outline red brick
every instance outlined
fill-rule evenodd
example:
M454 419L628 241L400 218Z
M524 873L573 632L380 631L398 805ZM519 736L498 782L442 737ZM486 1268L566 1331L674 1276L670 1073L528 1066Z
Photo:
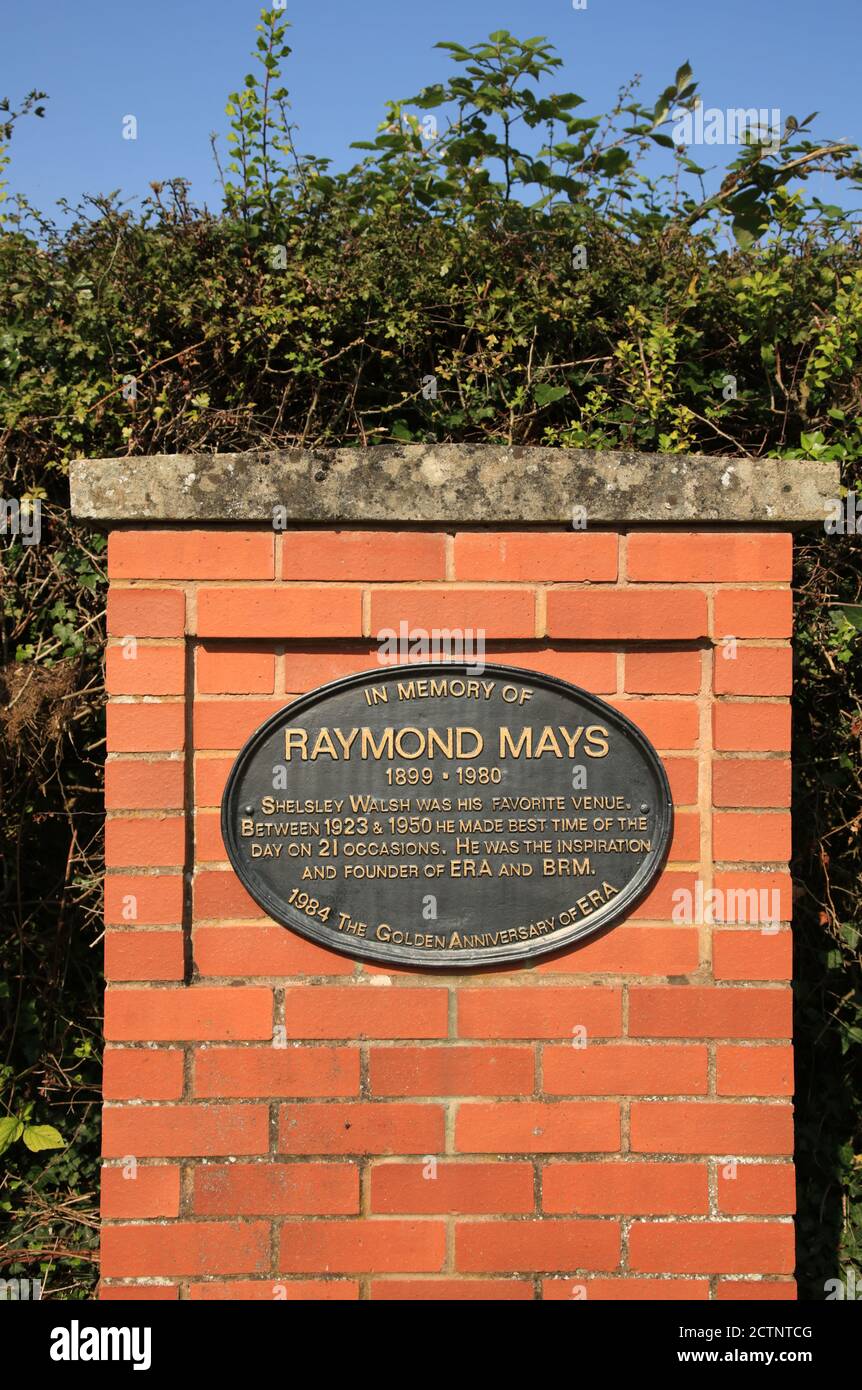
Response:
M185 593L178 589L119 588L111 586L107 600L107 631L110 636L144 638L182 638L185 631Z
M572 640L684 640L704 637L707 632L707 607L705 593L666 588L653 590L628 589L602 590L551 589L547 596L547 631L551 637Z
M613 1152L619 1150L620 1136L619 1106L613 1102L563 1101L540 1102L530 1101L491 1103L462 1103L459 1107L456 1122L456 1149L462 1153L550 1153Z
M372 1301L534 1301L534 1291L531 1283L523 1280L440 1279L436 1280L409 1280L384 1279L373 1281L369 1289Z
M260 918L266 915L264 911L250 896L232 871L204 871L196 872L194 883L194 903L196 920L229 920L235 918Z
M714 931L713 936L713 972L716 979L753 981L760 980L788 981L792 975L792 934L789 928L772 934L761 930Z
M285 1281L273 1280L210 1282L191 1285L189 1295L192 1301L355 1301L359 1298L359 1285L357 1281L344 1279L315 1281L290 1279Z
M298 1097L347 1097L359 1095L359 1049L344 1047L294 1047L272 1047L204 1048L196 1051L194 1066L194 1094L201 1097L276 1098Z
M293 585L288 587L234 588L200 589L197 601L197 635L203 638L230 638L240 634L245 638L271 638L282 640L300 637L324 638L362 636L361 589Z
M531 638L536 636L536 598L533 589L500 587L492 589L381 589L371 591L371 633L379 641L382 629L400 631L400 623L406 623L409 630L420 629L429 633L435 629L458 630L484 634L485 640Z
M757 1280L747 1281L719 1280L716 1295L717 1301L796 1301L796 1285L794 1280L778 1281Z
M568 1301L585 1299L589 1301L706 1301L709 1297L709 1284L707 1280L665 1279L656 1278L640 1279L621 1277L603 1279L588 1277L572 1279L549 1279L543 1281L543 1301Z
M183 1087L184 1053L179 1050L144 1048L126 1048L106 1047L103 1057L102 1094L105 1101L138 1100L175 1100L181 1098Z
M790 582L792 569L792 536L788 533L742 533L737 531L679 532L660 533L645 531L628 535L627 572L630 581L693 583L708 582Z
M628 653L625 658L625 687L628 692L650 694L695 694L700 691L702 676L702 659L699 651L674 652L670 651Z
M614 693L617 688L617 660L614 651L578 650L563 646L523 647L502 648L495 644L486 651L487 663L507 665L543 673L582 687L594 693Z
M727 1045L716 1048L717 1093L721 1095L790 1096L794 1089L793 1049L789 1046L736 1046Z
M495 533L483 531L459 533L454 539L455 574L456 580L525 582L548 581L615 581L618 573L618 536L611 532L585 533L552 531Z
M539 671L560 681L569 681L571 685L578 685L599 695L612 695L616 690L616 652L579 651L569 646L508 646L502 649L500 644L491 644L485 653L485 661L500 666L516 666L528 671Z
M448 1031L448 992L441 988L381 988L364 984L355 985L299 987L286 989L284 1018L287 1037L293 1038L342 1038L361 1040L367 1038L445 1038Z
M102 1168L100 1210L102 1218L107 1220L122 1219L175 1218L179 1216L180 1190L180 1170L178 1166L149 1166L137 1165L133 1179L125 1166Z
M591 1045L585 1048L545 1046L543 1062L543 1088L546 1094L579 1095L699 1095L707 1092L707 1048L703 1045L640 1045L633 1043Z
M791 1036L792 1014L792 998L790 989L674 986L633 986L630 991L629 1033L635 1037L728 1038L781 1038Z
M270 1163L263 1164L206 1165L195 1169L192 1210L198 1215L209 1216L353 1215L359 1212L359 1171L357 1165L346 1163Z
M440 1162L436 1166L431 1176L424 1158L416 1162L378 1165L373 1169L371 1181L371 1211L382 1214L464 1214L532 1213L535 1209L534 1178L532 1164L506 1162L484 1163Z
M105 1038L111 1041L229 1041L237 1039L258 1040L271 1038L273 1000L272 989L259 987L237 988L193 987L186 989L108 989L105 1000Z
M760 638L775 639L791 637L793 619L792 594L790 588L770 589L719 590L715 596L713 637L719 641L731 636L740 639Z
M372 1094L378 1096L499 1096L531 1093L534 1085L534 1059L532 1049L525 1047L505 1047L459 1046L448 1043L439 1047L372 1048L370 1052L370 1086Z
M266 720L284 708L286 702L283 697L269 700L245 700L233 698L224 700L212 699L196 700L194 708L195 742L197 751L238 749Z
M676 896L683 890L694 896L696 877L692 872L667 871L666 870L644 899L631 909L629 917L636 920L674 920Z
M727 1221L722 1222L670 1223L634 1223L629 1234L629 1266L634 1271L654 1271L658 1273L789 1273L793 1272L795 1253L793 1224L770 1222L747 1223Z
M180 1222L139 1226L105 1226L101 1234L101 1270L104 1277L145 1277L251 1273L266 1273L270 1266L268 1223L226 1222Z
M706 1164L617 1161L584 1163L550 1163L545 1166L542 1180L543 1210L549 1214L620 1215L708 1214L709 1209L708 1173Z
M694 1102L657 1102L634 1101L631 1111L631 1147L633 1152L660 1153L738 1155L781 1155L793 1153L793 1117L790 1105L716 1101Z
M762 873L747 871L718 871L714 877L715 888L723 895L716 902L712 920L718 921L757 923L763 921L769 926L778 921L790 922L792 915L792 881L788 873Z
M196 967L202 977L309 976L341 976L353 974L355 962L304 939L283 927L262 925L245 927L198 927L194 933L194 955Z
M185 855L185 823L182 817L163 817L152 816L145 818L108 818L105 828L105 860L108 867L182 867Z
M111 753L137 753L182 751L185 745L185 704L181 701L157 704L144 702L122 703L112 700L107 704L107 750Z
M103 1157L122 1157L133 1153L137 1158L150 1157L265 1155L269 1147L269 1113L266 1105L181 1105L105 1106L103 1113Z
M581 1269L609 1270L618 1267L620 1256L620 1236L618 1223L609 1221L571 1220L559 1219L470 1222L456 1224L456 1267L461 1273L518 1272Z
M220 807L227 779L234 762L234 757L197 757L195 761L195 804L199 807Z
M274 578L274 536L272 531L212 528L202 529L147 529L113 531L109 537L108 556L108 573L112 578L189 580L270 579Z
M669 854L669 861L679 863L688 862L697 863L701 858L700 839L701 826L699 813L680 811L675 813L672 838Z
M663 975L684 974L697 969L699 961L698 933L695 928L649 926L645 927L623 925L598 938L592 938L572 948L565 954L545 962L538 967L538 973Z
M178 926L182 924L183 882L180 874L153 874L129 875L112 873L106 876L104 910L106 926Z
M377 1155L442 1152L444 1109L438 1105L394 1102L378 1103L357 1102L329 1103L305 1103L281 1107L279 1126L279 1150L284 1153L320 1155L348 1154Z
M791 853L791 818L789 812L746 812L716 811L713 817L713 856L716 861L737 862L761 861L768 862L787 862Z
M293 531L284 533L282 577L289 580L374 581L378 583L415 580L444 580L446 576L445 550L446 538L443 533L418 532L400 532L376 529L363 531Z
M114 981L153 981L182 980L184 976L184 950L182 933L173 931L128 930L124 931L108 931L105 936L104 966L106 979Z
M200 643L196 656L196 682L198 692L206 694L259 693L270 694L275 690L275 657L272 651L262 650L259 645L244 643L238 646L234 645L228 650L221 649L215 643Z
M130 649L118 644L109 646L106 653L106 688L110 695L182 695L185 687L185 652L182 643L154 646L136 645L133 656Z
M677 700L673 701L622 699L611 698L608 702L637 726L658 749L691 749L695 747L699 739L700 711L695 701Z
M99 1287L98 1296L99 1301L174 1301L178 1299L179 1289L177 1285L160 1284L156 1285L131 1284L127 1285L109 1285L101 1283Z
M220 823L220 814L216 812L209 813L198 811L195 817L195 853L198 864L217 863L227 862L228 856L221 834Z
M159 810L182 809L184 802L184 763L182 759L147 761L139 759L114 760L107 762L105 769L105 804L107 810Z
M281 1227L279 1269L286 1273L386 1273L436 1272L442 1269L445 1257L446 1227L444 1222L425 1220L363 1220L288 1222Z
M719 1211L731 1215L790 1215L796 1211L796 1190L795 1173L792 1164L734 1164L732 1177L726 1170L727 1165L719 1165L717 1188Z
M723 807L789 807L791 803L791 764L789 760L777 759L716 759L712 765L713 805Z
M300 694L348 675L374 669L379 663L378 647L366 644L337 647L315 648L313 643L303 645L302 649L288 649L284 655L285 689L290 692Z
M674 806L679 807L696 804L698 800L698 764L695 758L669 757L662 761L669 780Z
M730 657L731 648L723 648L714 653L714 690L719 694L762 696L791 695L793 668L791 647L776 648L764 647L758 648L738 646L735 650L735 655Z
M585 1028L590 1036L619 1036L621 1029L621 992L619 988L578 986L520 986L463 988L458 993L458 1035L463 1038L487 1038L523 1039L573 1037L575 1029Z

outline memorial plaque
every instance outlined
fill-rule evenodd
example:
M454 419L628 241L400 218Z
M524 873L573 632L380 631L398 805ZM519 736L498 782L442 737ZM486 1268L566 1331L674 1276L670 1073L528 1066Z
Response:
M672 832L672 803L664 768L646 737L617 710L583 690L543 674L509 667L448 662L404 665L356 674L310 692L270 718L247 742L230 773L222 805L222 834L232 864L251 897L275 920L330 948L375 961L452 970L543 956L605 928L625 915L653 884L663 865Z

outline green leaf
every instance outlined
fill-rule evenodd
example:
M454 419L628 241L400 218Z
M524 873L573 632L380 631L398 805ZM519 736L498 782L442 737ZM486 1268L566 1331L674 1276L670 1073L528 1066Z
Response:
M558 387L540 383L533 386L533 395L535 400L539 407L543 407L570 394L568 387Z
M65 1147L65 1140L54 1127L47 1125L24 1127L23 1140L26 1147L33 1152L39 1152L44 1150L61 1149Z
M17 1141L24 1129L23 1123L15 1117L6 1117L0 1120L0 1153L4 1152L11 1144Z
M597 167L606 174L613 177L629 166L630 159L626 151L621 147L617 146L599 155L596 160Z
M743 250L749 250L759 238L765 229L761 218L756 211L752 211L738 214L734 219L732 226L733 234L738 246Z
M862 605L854 605L846 604L840 606L837 610L838 613L843 614L847 621L858 631L862 632Z

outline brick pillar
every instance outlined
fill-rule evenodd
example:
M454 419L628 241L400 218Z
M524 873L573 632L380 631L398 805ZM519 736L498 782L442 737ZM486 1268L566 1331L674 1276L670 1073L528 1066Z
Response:
M683 499L679 519L608 516L606 507L585 533L534 518L522 497L523 524L500 512L461 527L437 494L418 508L440 513L409 529L377 481L330 519L297 514L287 530L275 532L253 490L242 524L229 524L186 497L175 524L135 515L134 487L98 510L107 465L79 465L79 479L103 469L77 511L115 524L109 547L105 1072L102 1297L222 1299L794 1299L790 833L791 523L816 512L810 495L765 528L752 517L697 526ZM218 826L221 792L238 749L263 720L305 690L378 663L374 634L405 621L412 627L484 629L489 660L550 673L588 689L625 713L659 750L675 797L675 832L666 871L647 899L611 931L525 968L445 974L377 967L315 945L265 918L230 869ZM572 1046L576 1027L587 1028L588 1046Z

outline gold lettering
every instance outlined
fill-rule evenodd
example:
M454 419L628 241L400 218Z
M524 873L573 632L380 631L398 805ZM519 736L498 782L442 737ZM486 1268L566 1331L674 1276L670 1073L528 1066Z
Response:
M601 758L607 756L609 749L608 742L609 732L604 726L591 726L586 730L587 742L585 749L586 755L595 758Z
M538 757L549 751L553 753L555 757L560 758L563 756L556 737L550 726L545 726L542 731L540 738L535 750L534 756Z
M372 729L362 728L361 755L363 760L371 759L378 760L384 758L393 759L393 744L394 730L390 727L382 731L379 743L375 743Z
M301 750L301 756L303 760L307 760L307 733L305 730L296 728L287 728L285 731L285 758L290 762L294 746L296 746Z
M474 758L482 752L484 747L484 738L476 729L468 727L463 728L459 727L456 731L456 757L460 759ZM476 741L472 750L464 746L464 736L471 736Z
M522 729L517 744L513 740L511 732L507 726L501 726L499 732L499 752L501 757L506 757L509 753L514 757L520 757L525 748L525 756L532 757L532 730L529 726Z
M336 728L334 732L342 747L344 757L349 758L352 746L358 734L358 729L355 728L351 730L348 738L345 738L340 728Z
M336 761L339 756L333 742L328 728L323 728L319 731L311 753L311 760L315 760L324 753Z

